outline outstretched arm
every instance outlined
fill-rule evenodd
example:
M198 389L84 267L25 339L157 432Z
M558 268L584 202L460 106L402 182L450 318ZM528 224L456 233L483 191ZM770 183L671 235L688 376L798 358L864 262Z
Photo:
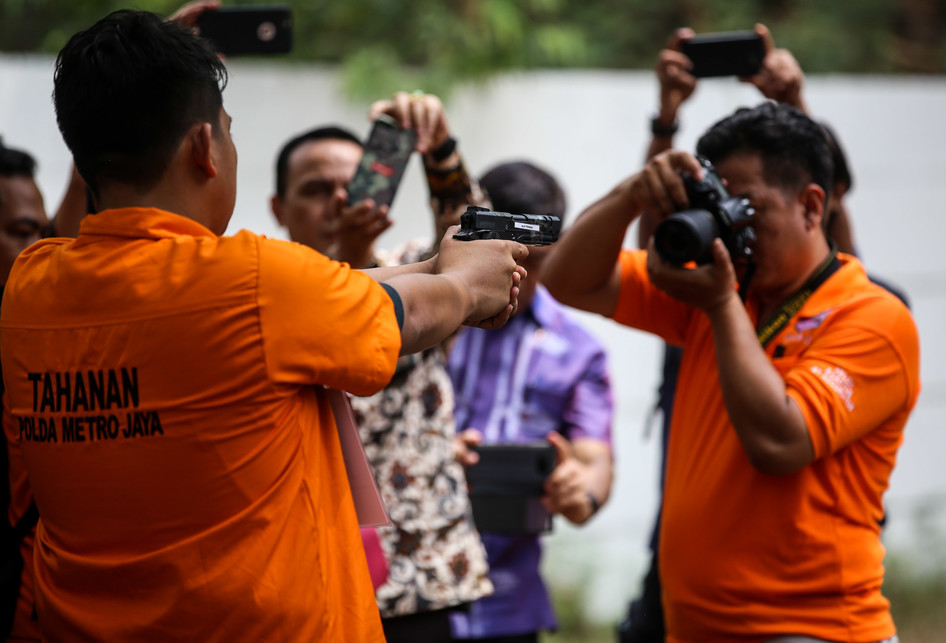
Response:
M679 109L692 95L697 86L697 79L689 71L692 67L692 63L682 51L682 44L694 35L693 29L680 28L671 36L665 49L660 52L656 67L656 73L659 84L659 109L651 125L652 137L647 149L645 162L673 147L673 138L679 126ZM637 231L638 247L645 248L655 229L658 221L657 214L645 210L639 219Z
M671 150L653 158L641 172L623 181L609 193L586 209L553 247L545 261L542 280L554 297L567 305L608 316L614 313L620 292L620 268L618 261L627 228L645 209L653 213L659 220L687 204L687 195L680 173L688 172L699 179L703 176L702 169L691 154Z
M528 248L515 242L498 240L465 242L452 240L456 228L448 231L437 256L428 261L410 265L365 271L370 275L395 289L403 304L404 322L402 328L402 354L414 353L443 341L465 323L497 327L502 325L517 308L518 284L526 272L516 263L528 255Z

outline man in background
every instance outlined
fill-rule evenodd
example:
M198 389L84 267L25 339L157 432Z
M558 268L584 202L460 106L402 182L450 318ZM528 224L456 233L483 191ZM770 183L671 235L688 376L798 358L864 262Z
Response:
M543 504L548 514L560 514L574 524L586 524L609 498L613 467L611 443L613 401L605 349L538 283L551 247L532 247L526 268L533 278L522 284L518 313L501 330L462 329L450 351L449 370L455 388L457 425L461 427L460 458L470 465L477 459L468 447L477 444L494 445L545 442L553 444L558 460L546 483ZM524 643L538 640L539 632L557 629L553 607L540 571L542 548L538 534L483 533L495 593L474 603L467 611L454 613L453 626L455 638ZM513 162L496 165L479 179L495 211L521 214L548 214L565 217L565 194L554 177L530 162Z
M488 594L492 588L487 576L486 553L473 523L462 465L454 459L454 394L446 368L446 352L440 343L416 354L401 356L390 384L373 396L350 398L358 427L392 524L376 529L390 571L375 590L387 643L450 643L450 613ZM368 117L372 120L385 113L417 136L417 151L423 162L434 219L433 238L412 240L388 253L376 248L377 237L391 226L387 205L365 199L349 204L348 186L362 156L362 144L354 134L336 126L323 126L298 135L283 145L276 162L276 193L272 199L273 212L293 239L360 269L376 265L405 265L427 260L438 252L440 241L467 204L481 202L480 191L468 175L439 98L430 94L397 92L391 99L374 102ZM371 535L365 540L366 552L372 553Z

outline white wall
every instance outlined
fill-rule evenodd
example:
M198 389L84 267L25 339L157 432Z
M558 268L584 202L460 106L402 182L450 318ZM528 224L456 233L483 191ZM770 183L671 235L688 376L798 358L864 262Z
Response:
M941 430L946 404L946 333L946 274L940 260L946 253L946 152L946 78L820 76L809 78L806 90L811 111L833 125L849 155L856 184L850 200L860 252L872 272L907 290L921 334L923 391L910 422L887 499L891 517L886 537L890 551L911 554L927 547L930 533L946 544L946 431ZM448 117L472 172L478 174L496 162L523 157L544 166L560 178L568 193L570 218L623 177L639 168L648 136L648 117L656 102L656 82L651 72L549 71L501 77L485 85L464 87L448 103ZM627 598L637 591L656 499L657 437L644 438L644 417L655 396L660 345L650 337L583 314L590 327L610 348L619 415L616 428L617 478L611 501L591 525L579 530L557 522L546 567L555 583L583 585L592 617L616 619ZM283 238L268 210L275 154L288 137L315 125L331 122L347 125L360 134L367 133L367 104L353 105L338 98L338 81L333 69L308 65L275 66L233 62L224 104L234 119L233 131L240 156L238 201L230 232L243 228ZM51 102L52 59L0 55L0 133L7 144L32 150L40 162L39 180L50 209L54 209L66 184L70 160L56 128ZM704 82L685 109L678 144L688 150L707 126L739 105L759 102L755 88L727 79ZM431 229L419 162L415 158L394 207L395 227L382 238L383 247L426 233Z

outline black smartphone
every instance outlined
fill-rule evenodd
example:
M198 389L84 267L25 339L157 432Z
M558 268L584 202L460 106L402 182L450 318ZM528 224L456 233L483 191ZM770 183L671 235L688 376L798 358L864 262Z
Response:
M476 446L472 449L479 454L479 462L467 469L466 473L474 521L478 529L484 532L519 534L536 534L549 532L552 526L551 517L545 510L540 500L544 493L544 483L556 466L556 455L554 447L546 442L533 444Z
M698 78L709 77L730 76L747 77L755 75L761 68L765 52L764 42L761 36L753 31L733 31L696 35L682 43L682 52L694 63L690 73Z
M403 129L396 120L385 114L381 114L375 121L365 144L363 154L355 173L348 185L348 204L352 205L369 198L373 199L377 206L391 205L404 173L411 154L416 144L416 133L411 129Z
M199 15L197 22L200 36L210 41L216 51L227 56L284 54L291 51L293 42L292 17L290 6L282 5L223 7L206 11Z

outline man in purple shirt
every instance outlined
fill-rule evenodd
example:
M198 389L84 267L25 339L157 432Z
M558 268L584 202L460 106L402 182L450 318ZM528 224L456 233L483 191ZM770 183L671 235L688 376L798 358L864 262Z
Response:
M460 459L470 465L476 458L466 447L473 444L521 444L547 440L555 446L559 461L546 483L543 503L550 514L561 514L576 525L587 522L608 498L612 479L611 429L613 406L606 356L600 344L578 325L538 282L548 247L535 247L523 264L531 277L520 285L518 313L499 331L463 328L451 350L448 367L455 391L457 428L461 429ZM547 590L539 572L541 547L538 536L482 533L495 593L473 603L468 611L452 614L453 638L522 643L538 641L538 632L558 627ZM564 215L564 194L552 176L527 162L504 163L487 172L480 181L496 211Z

